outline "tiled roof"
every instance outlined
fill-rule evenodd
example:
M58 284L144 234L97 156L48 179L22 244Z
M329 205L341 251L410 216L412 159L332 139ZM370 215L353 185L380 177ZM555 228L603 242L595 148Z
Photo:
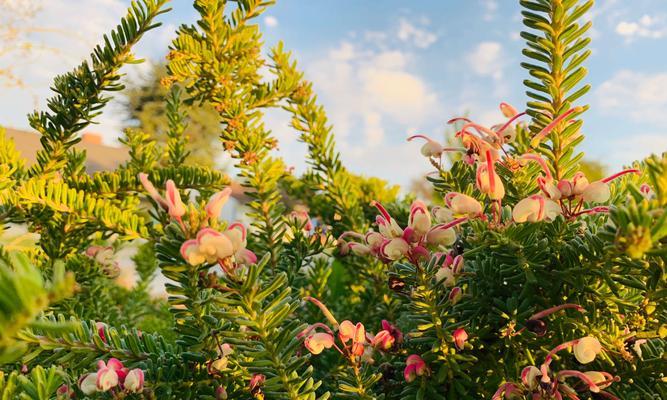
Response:
M130 158L126 147L114 147L102 144L99 136L95 134L85 133L82 141L75 145L76 148L86 150L87 156L85 164L88 172L94 172L114 169ZM5 135L14 140L16 148L26 160L29 165L33 164L36 160L37 151L41 149L40 136L37 132L5 128Z

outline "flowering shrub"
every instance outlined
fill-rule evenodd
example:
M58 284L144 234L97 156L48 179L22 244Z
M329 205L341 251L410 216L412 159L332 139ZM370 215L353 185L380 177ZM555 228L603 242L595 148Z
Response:
M27 168L11 142L0 135L0 212L2 224L25 225L34 241L28 246L5 240L0 255L0 389L1 398L41 399L95 398L100 399L632 399L667 398L665 368L667 325L665 262L667 230L667 156L653 156L604 179L595 179L579 169L582 116L588 106L574 104L590 87L581 84L589 39L583 36L591 24L581 22L593 1L523 0L529 101L524 112L506 103L499 104L505 120L489 128L464 117L449 121L455 132L452 144L417 134L407 141L422 141L421 154L436 171L427 178L433 185L435 204L397 196L397 190L377 179L356 176L342 165L325 112L282 43L262 57L260 31L253 21L272 2L255 0L195 0L198 23L180 28L168 54L168 141L162 148L153 137L132 129L123 135L131 158L116 170L88 174L82 164L86 155L72 145L109 100L106 93L121 89L118 70L134 60L131 48L156 22L167 0L144 0L134 3L127 16L82 65L55 80L47 111L31 114L30 125L43 136L36 163ZM211 105L219 114L222 146L236 160L237 178L248 197L244 222L222 220L221 213L232 193L229 176L188 162L187 117L180 102ZM275 154L277 142L262 124L263 110L276 107L290 114L293 128L308 147L309 171L295 177ZM127 246L135 247L136 282L123 284L118 252ZM167 279L165 299L149 296L149 288L158 273Z

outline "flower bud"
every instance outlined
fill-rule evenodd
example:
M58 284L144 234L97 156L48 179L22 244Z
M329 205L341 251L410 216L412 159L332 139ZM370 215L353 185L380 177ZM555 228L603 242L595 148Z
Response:
M611 374L601 372L597 371L587 371L583 373L600 389L604 389L608 387L612 384L614 380ZM606 376L605 374L610 375Z
M454 287L450 292L449 296L448 298L452 305L456 305L460 300L462 296L462 289L459 287Z
M216 388L215 395L215 399L218 400L226 400L228 399L228 395L226 390L225 387L221 386L219 386Z
M562 211L558 203L548 199L546 199L541 195L534 195L523 199L516 204L512 212L513 220L518 223L525 222L536 222L545 220L550 221L556 218Z
M370 253L370 248L364 245L355 242L351 242L347 244L349 250L356 255L362 256Z
M212 196L205 207L205 211L206 211L209 218L217 219L220 215L223 207L226 203L230 197L232 193L232 188L228 187Z
M490 150L487 150L486 155L487 162L482 164L481 162L478 166L476 176L476 185L479 190L493 200L501 200L505 194L504 186L499 176L496 172L494 166L494 162L492 158Z
M517 115L518 111L511 105L505 102L501 102L499 107L503 115L507 118L511 118Z
M235 260L238 264L247 265L256 264L258 259L255 253L245 248L243 248L236 252L234 256Z
M546 334L547 330L547 326L545 322L541 320L537 319L530 319L528 320L527 320L525 325L527 330L534 333L538 336L543 336Z
M462 328L458 328L453 332L452 337L453 340L457 349L461 350L463 349L465 344L468 339L468 335L466 331Z
M158 192L154 186L150 181L147 174L143 173L138 173L138 177L142 185L146 191L149 195L157 204L166 209L169 207L166 201Z
M562 198L568 198L572 196L574 188L572 182L566 179L562 179L564 180L560 180L557 184L557 188L560 193Z
M454 273L450 267L442 267L438 269L435 275L436 282L441 282L446 287L453 287L456 283L456 279Z
M171 179L166 182L166 201L168 208L168 212L171 217L177 219L181 217L185 214L186 210L185 206L181 200L180 194L174 182Z
M577 172L572 179L572 194L575 196L581 196L583 192L589 184L589 182L583 172Z

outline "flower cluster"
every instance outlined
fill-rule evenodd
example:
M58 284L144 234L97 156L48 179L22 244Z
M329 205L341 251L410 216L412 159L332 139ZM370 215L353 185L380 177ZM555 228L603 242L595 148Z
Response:
M354 365L358 364L364 357L370 349L387 352L397 349L403 341L403 334L397 327L385 320L381 322L382 329L374 336L368 333L362 323L354 323L348 320L339 323L324 304L312 297L307 297L303 300L310 301L321 310L331 325L331 327L323 323L314 323L298 334L298 338L303 340L304 345L309 352L316 355L321 353L326 349L334 348Z
M111 358L106 364L103 360L98 361L98 367L97 372L85 374L79 378L79 387L84 394L91 395L97 392L106 392L111 391L115 393L119 392L130 393L142 393L144 386L144 373L141 369L137 368L130 370L123 365L122 362L115 358Z
M473 216L481 214L481 204L468 196L458 193L450 193L445 197L448 208L434 207L430 212L425 204L418 200L412 203L407 227L402 228L383 206L378 202L373 203L380 213L376 218L378 231L370 231L364 235L354 232L345 232L337 239L341 254L353 253L359 255L371 254L386 263L406 257L414 264L421 258L430 258L431 250L437 251L453 244L456 240L455 226L464 222ZM348 238L355 238L359 241L344 240Z
M225 272L231 273L236 266L246 264L252 264L257 262L257 256L251 251L246 249L247 239L247 230L243 224L237 222L230 224L223 232L209 227L203 227L199 229L195 237L187 240L181 245L180 252L184 260L189 264L195 266L203 264L219 264ZM148 175L141 173L139 178L146 190L156 203L163 207L174 220L178 221L182 228L184 233L188 232L182 220L182 216L187 212L187 208L182 202L177 188L173 181L168 180L166 184L166 198L162 197L148 179ZM210 197L204 208L208 217L209 221L217 221L224 206L232 194L232 188L227 188Z
M191 265L196 266L204 263L211 264L218 263L228 274L237 264L251 264L257 261L256 255L251 251L246 248L246 229L241 223L234 223L229 226L227 230L220 232L211 228L202 228L197 234L195 239L190 239L186 241L181 245L180 252L183 258Z
M582 209L585 203L597 204L607 202L611 195L609 184L612 180L629 173L640 173L635 169L627 169L603 179L593 182L589 182L584 173L579 171L570 179L555 180L545 160L540 155L529 153L519 157L522 162L532 161L538 163L544 174L536 179L541 193L532 195L518 202L513 209L513 218L515 222L535 222L545 220L549 221L562 214L567 218L571 218L586 214L609 211L607 206L597 206L587 209Z
M110 278L115 278L119 276L121 272L119 265L114 259L114 251L112 246L98 246L94 245L88 247L85 252L85 255L100 265L104 274Z
M628 169L598 181L589 182L583 172L578 172L570 179L555 180L546 162L539 154L527 153L519 158L519 166L533 160L542 167L543 175L536 179L541 192L531 195L516 203L512 212L513 221L518 223L529 222L550 221L561 215L572 218L582 215L609 211L608 207L600 206L584 209L584 203L598 204L608 201L611 194L609 182L627 173L640 173L635 169ZM455 135L462 141L464 148L446 148L435 141L423 135L411 136L408 141L418 138L427 140L421 150L423 155L430 158L440 158L444 151L466 151L464 159L469 165L476 165L476 187L496 205L492 210L496 216L496 220L500 222L500 204L505 195L505 187L495 168L495 163L502 163L509 167L517 163L504 150L502 146L514 140L515 131L511 124L526 113L519 113L511 106L505 103L501 103L500 109L509 120L504 123L488 128L464 118L453 118L450 123L465 122ZM575 107L560 115L535 135L531 141L531 146L535 148L548 136L553 129L573 114L581 111L581 107ZM505 154L505 159L501 159L499 155L501 151Z
M554 356L559 351L571 348L577 361L582 364L587 364L595 360L596 356L602 351L602 346L596 337L589 336L564 343L551 350L540 367L530 366L524 368L521 375L521 383L509 382L502 384L493 396L492 400L501 400L503 394L507 399L528 396L532 398L570 398L575 399L579 398L579 392L586 391L603 395L609 399L618 399L609 393L602 390L609 386L619 379L606 372L600 371L589 371L583 372L575 370L550 371L550 365ZM568 384L565 380L569 378L575 378L579 380L578 384Z

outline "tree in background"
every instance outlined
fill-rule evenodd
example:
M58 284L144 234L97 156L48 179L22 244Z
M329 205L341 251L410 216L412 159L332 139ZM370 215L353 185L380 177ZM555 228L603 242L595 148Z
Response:
M158 143L166 143L168 139L169 120L167 114L165 99L169 96L170 88L163 84L167 75L165 65L157 64L151 66L148 75L130 84L123 93L125 97L122 103L127 113L129 127L137 128L157 139ZM185 133L187 137L187 148L191 152L190 156L193 162L206 166L215 166L222 152L218 137L221 130L218 113L209 104L193 104L191 105L182 105L183 110L188 116L186 123Z

